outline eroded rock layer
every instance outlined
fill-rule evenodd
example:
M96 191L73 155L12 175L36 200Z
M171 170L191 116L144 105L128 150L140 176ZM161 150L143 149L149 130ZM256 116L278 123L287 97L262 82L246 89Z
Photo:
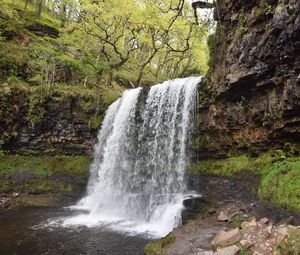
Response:
M206 83L202 88L200 95L198 130L199 134L195 146L200 157L209 157L224 156L231 150L251 150L256 152L263 149L288 143L298 143L300 139L300 0L266 0L262 1L254 0L227 0L225 1L217 1L215 16L219 22L215 39L212 46L212 57L210 65L210 71Z

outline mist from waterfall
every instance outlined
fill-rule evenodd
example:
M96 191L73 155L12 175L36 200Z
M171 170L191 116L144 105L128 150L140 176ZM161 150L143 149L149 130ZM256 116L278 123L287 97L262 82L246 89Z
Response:
M201 80L201 76L188 78L171 80L148 88L138 88L125 91L121 97L108 108L98 136L98 142L95 147L94 159L90 171L90 177L87 189L87 195L73 208L85 210L84 212L74 217L65 220L64 225L80 225L95 226L104 223L114 229L135 233L146 232L156 236L163 236L170 232L173 228L181 224L181 212L183 208L182 202L186 192L186 187L184 179L185 171L189 158L187 151L187 143L191 132L196 102L197 87Z

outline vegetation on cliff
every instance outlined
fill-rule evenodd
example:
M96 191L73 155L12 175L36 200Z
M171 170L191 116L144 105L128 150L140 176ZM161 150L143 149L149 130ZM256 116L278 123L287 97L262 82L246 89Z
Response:
M195 25L192 7L183 1L174 2L167 0L158 2L141 1L137 2L132 0L99 2L65 0L59 1L28 0L24 1L1 0L0 23L0 72L1 82L12 83L27 83L31 85L49 84L48 85L58 84L79 85L85 87L91 87L109 85L117 83L126 87L133 87L143 84L153 83L175 77L204 74L207 69L207 50L206 46L207 24L201 21L200 25Z

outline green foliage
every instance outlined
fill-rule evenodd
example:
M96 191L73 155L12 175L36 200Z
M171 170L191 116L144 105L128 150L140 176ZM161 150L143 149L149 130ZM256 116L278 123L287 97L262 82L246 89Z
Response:
M204 160L197 164L192 164L188 171L191 173L214 174L218 175L227 176L231 176L242 171L248 171L255 172L259 173L263 167L271 164L273 160L269 153L265 153L256 158L251 158L246 155L242 155L231 157L226 159L208 160Z
M90 118L90 119L88 124L90 129L95 129L95 130L99 128L101 126L102 120L102 116L98 114L94 115Z
M251 250L249 250L241 245L239 245L240 251L239 250L239 255L251 255L252 254Z
M113 103L117 98L121 96L124 90L125 89L117 85L113 85L115 86L106 87L108 86L101 86L100 89L100 94L102 95L106 105L109 105Z
M176 238L170 235L167 236L157 241L152 242L146 245L144 249L144 254L147 255L163 255L165 254L163 250L166 247L171 244L175 242Z
M300 211L300 157L293 157L292 158L288 158L281 162L276 162L272 165L270 167L266 167L263 171L263 176L259 190L259 194L261 198L270 200L272 202L280 206L296 211Z
M208 40L207 42L209 50L210 56L214 54L215 53L215 49L217 41L216 34L214 33L215 34L211 34L208 36Z
M41 122L46 112L45 107L45 96L40 93L34 93L29 96L28 109L27 113L26 120L31 122L32 124L36 124Z
M4 150L3 149L4 141L0 140L0 158L4 156Z
M195 26L193 20L193 11L189 3L182 5L169 0L165 0L160 3L143 0L139 2L132 0L121 1L115 0L105 2L93 1L84 1L80 3L74 0L54 1L43 1L39 0L29 1L25 9L25 1L2 0L0 15L6 18L0 21L0 78L5 83L9 77L16 77L18 82L24 82L35 85L62 83L92 87L101 84L111 85L114 81L128 87L144 84L152 84L165 79L181 76L205 74L207 70L208 50L206 46L206 39L208 26L200 20L200 26Z
M236 228L240 228L242 224L242 222L243 222L241 213L237 213L233 215L232 215L230 220L229 222L232 227Z
M244 8L243 7L240 11L238 19L238 26L236 32L239 37L243 37L247 31L247 21Z
M0 176L3 177L8 178L14 175L18 169L21 169L23 173L28 173L34 176L39 177L49 177L57 175L67 175L75 177L78 176L86 176L88 172L89 166L91 160L90 157L84 156L74 156L58 155L54 156L38 155L28 155L10 154L6 154L0 158Z
M204 149L207 143L207 139L206 136L201 136L201 135L197 137L193 140L192 148L193 147L195 149Z
M18 198L13 206L13 208L20 207L18 206L25 207L48 207L53 205L57 205L62 203L63 197L62 195L52 194L39 194L38 196L36 195L31 195L23 196Z
M276 248L276 255L299 255L300 253L300 229L290 228L289 231L289 236L288 238L283 240Z
M271 5L267 3L265 3L264 11L263 9L265 15L267 16L272 15L275 13L277 6L275 5Z

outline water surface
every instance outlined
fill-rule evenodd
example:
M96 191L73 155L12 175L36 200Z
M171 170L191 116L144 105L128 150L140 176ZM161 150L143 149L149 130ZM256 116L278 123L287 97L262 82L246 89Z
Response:
M73 254L71 255L82 254L121 255L142 255L145 244L150 241L150 237L143 235L136 235L118 232L109 229L103 226L89 228L85 226L79 226L71 228L56 226L41 227L52 219L57 219L67 217L71 214L70 210L61 208L22 208L24 209L13 210L5 212L1 212L0 217L0 255L6 255L15 254L19 255L50 254L56 255L65 254Z

